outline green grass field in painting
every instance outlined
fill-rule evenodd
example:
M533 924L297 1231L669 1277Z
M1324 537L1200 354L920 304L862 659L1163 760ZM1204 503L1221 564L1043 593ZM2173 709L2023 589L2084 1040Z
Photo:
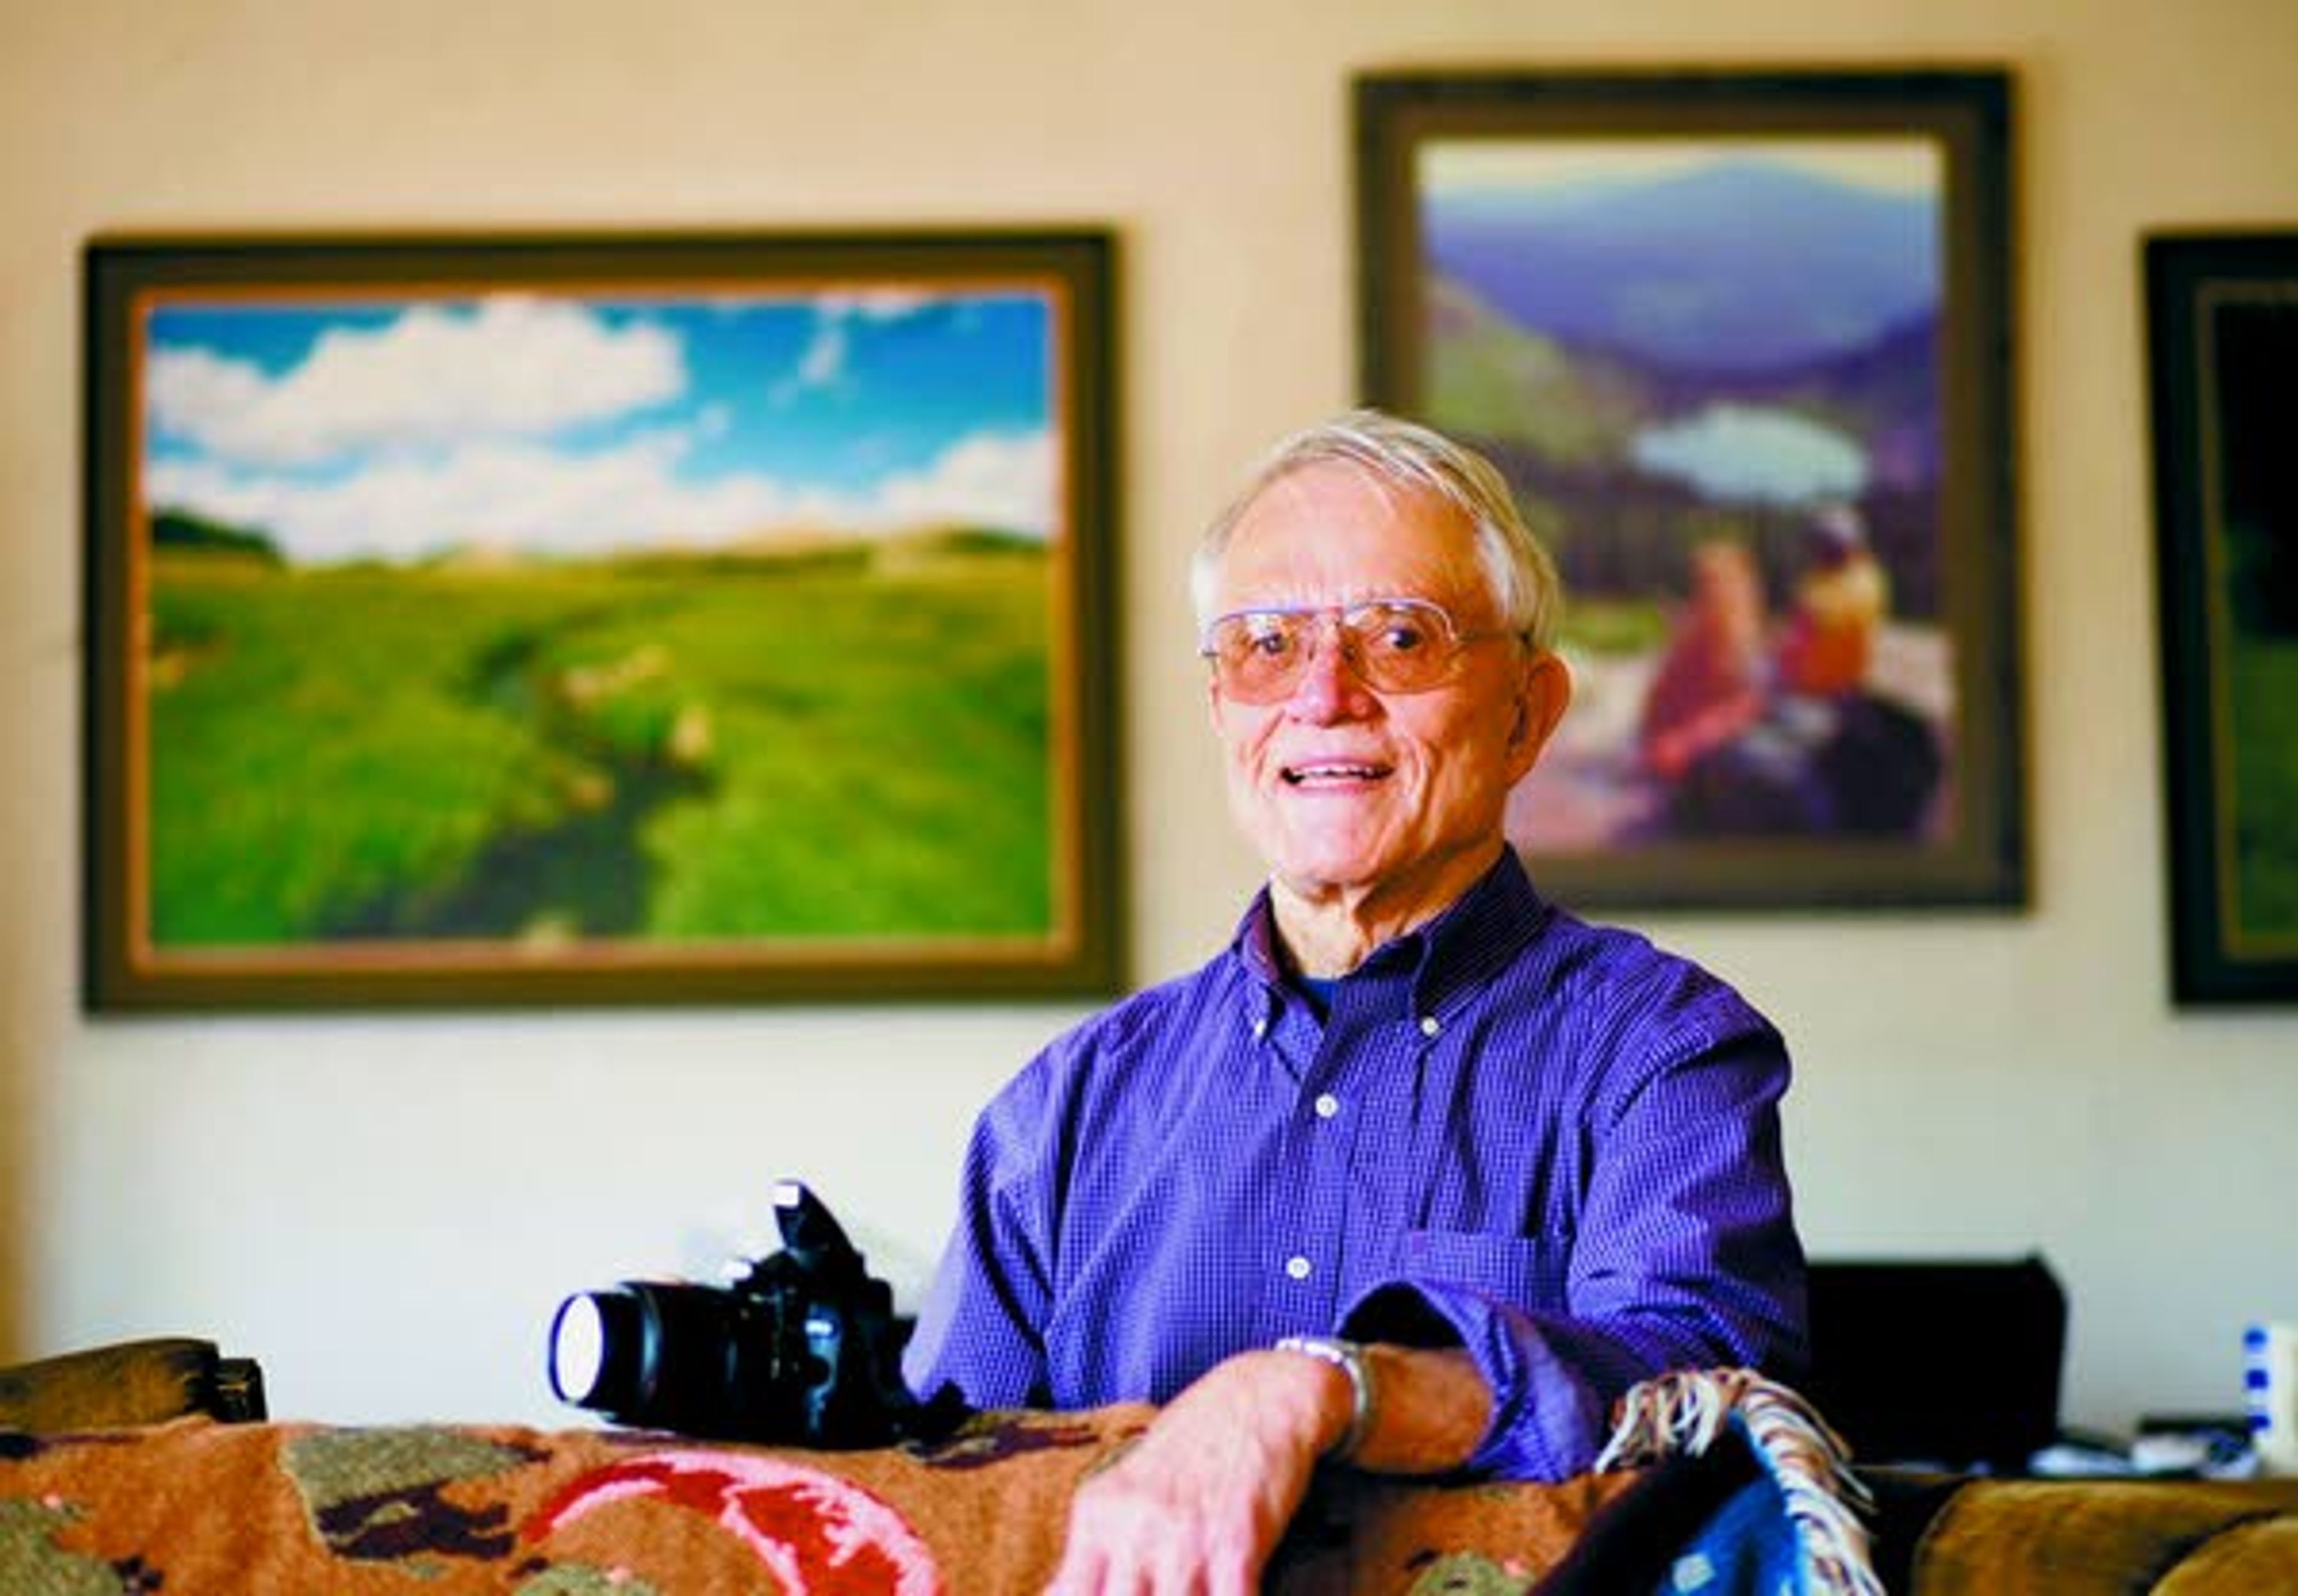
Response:
M710 939L1045 935L1052 923L1047 564L1042 550L987 539L947 539L872 554L859 547L812 558L296 570L219 554L162 554L153 560L149 702L151 934L161 949L399 937Z
M2233 755L2233 862L2236 881L2234 917L2241 935L2286 946L2298 945L2298 830L2291 824L2298 811L2298 641L2246 636L2229 652Z

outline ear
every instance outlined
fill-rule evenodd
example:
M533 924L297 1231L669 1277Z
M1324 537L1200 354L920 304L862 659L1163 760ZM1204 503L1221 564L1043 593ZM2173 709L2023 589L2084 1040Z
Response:
M1571 672L1559 656L1545 649L1532 649L1524 662L1513 703L1514 718L1509 741L1510 781L1521 779L1533 767L1570 703L1572 693Z

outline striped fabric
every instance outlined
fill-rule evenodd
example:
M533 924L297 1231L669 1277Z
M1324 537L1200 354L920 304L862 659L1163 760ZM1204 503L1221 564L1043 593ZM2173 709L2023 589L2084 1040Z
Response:
M958 1222L908 1353L906 1375L923 1395L952 1383L976 1406L1080 1408L1170 1397L1226 1355L1302 1332L1467 1347L1496 1393L1495 1420L1475 1464L1507 1477L1560 1478L1589 1467L1603 1440L1608 1405L1633 1382L1670 1368L1758 1365L1794 1377L1803 1358L1802 1264L1781 1160L1777 1111L1789 1068L1778 1033L1728 987L1633 934L1587 924L1545 904L1511 853L1443 915L1377 951L1335 988L1323 1014L1281 975L1265 892L1228 947L1196 972L1134 996L1052 1043L982 1112L964 1163Z

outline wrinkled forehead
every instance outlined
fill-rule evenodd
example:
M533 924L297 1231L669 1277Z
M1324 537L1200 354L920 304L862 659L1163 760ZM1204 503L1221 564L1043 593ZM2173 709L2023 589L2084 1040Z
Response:
M1481 624L1493 603L1470 524L1464 511L1433 490L1393 480L1352 462L1318 461L1293 469L1268 483L1239 515L1219 562L1214 589L1214 613L1262 606L1342 605L1389 596L1425 599Z

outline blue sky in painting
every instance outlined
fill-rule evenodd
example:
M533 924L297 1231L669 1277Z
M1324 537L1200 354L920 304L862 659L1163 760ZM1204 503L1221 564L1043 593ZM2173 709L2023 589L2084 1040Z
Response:
M161 300L145 322L145 500L267 533L298 560L419 558L470 544L566 553L724 545L748 539L822 533L876 535L956 523L1046 538L1058 533L1052 302L1029 288L872 285L768 295L442 295L335 303L308 298Z

